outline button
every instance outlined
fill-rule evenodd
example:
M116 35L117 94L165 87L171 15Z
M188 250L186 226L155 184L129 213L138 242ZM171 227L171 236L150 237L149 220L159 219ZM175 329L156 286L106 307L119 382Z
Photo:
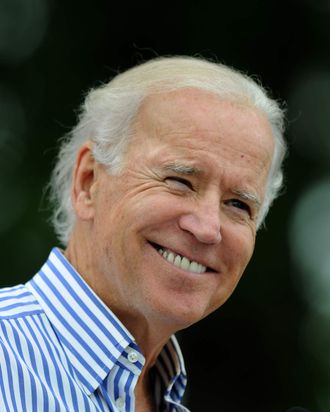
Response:
M137 362L138 358L138 356L137 352L133 351L130 351L128 354L128 360L132 363L133 363Z
M120 397L118 398L117 398L115 402L116 406L119 410L123 410L125 407L125 402L124 398Z

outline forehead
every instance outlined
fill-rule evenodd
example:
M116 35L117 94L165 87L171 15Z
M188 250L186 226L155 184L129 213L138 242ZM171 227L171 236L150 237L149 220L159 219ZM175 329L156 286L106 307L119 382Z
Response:
M271 160L273 149L273 140L271 127L265 115L255 108L239 102L223 99L211 93L195 89L183 89L175 91L149 96L143 103L139 112L135 126L135 138L131 143L142 155L146 153L148 148L157 143L158 148L163 150L165 156L165 146L177 152L183 151L184 155L192 154L196 151L204 151L206 155L218 156L221 152L222 161L226 161L227 156L230 163L236 157L247 160L255 158L268 167Z
M183 125L193 120L193 126L206 119L213 122L220 121L223 117L231 115L230 108L241 109L242 115L244 111L248 118L254 118L257 116L263 117L261 113L252 104L248 104L248 99L241 97L226 98L207 91L194 88L185 88L172 91L154 94L146 97L141 106L138 117L139 121L146 120L149 122L156 120L157 124L166 124L166 119L170 118L171 120ZM161 117L157 116L159 112L163 113ZM237 112L232 115L238 116ZM264 120L268 123L265 117Z

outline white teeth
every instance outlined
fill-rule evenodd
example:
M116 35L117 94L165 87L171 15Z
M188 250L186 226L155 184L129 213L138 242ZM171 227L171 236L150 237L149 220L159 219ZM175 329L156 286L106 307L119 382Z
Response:
M190 263L190 269L193 273L194 272L200 273L200 268L201 264L200 266L196 261L195 263L194 261Z
M185 270L188 270L190 265L190 261L185 257L184 256L181 260L181 268Z
M178 267L181 267L181 260L182 260L180 256L178 255L176 255L174 260L173 264Z
M188 258L175 254L172 252L167 250L159 249L158 251L160 254L162 256L168 261L178 267L182 269L190 272L199 273L205 273L207 268L201 264L194 261L190 261Z
M164 256L169 262L174 263L175 257L175 255L171 252L168 253L165 251L167 254L167 256Z

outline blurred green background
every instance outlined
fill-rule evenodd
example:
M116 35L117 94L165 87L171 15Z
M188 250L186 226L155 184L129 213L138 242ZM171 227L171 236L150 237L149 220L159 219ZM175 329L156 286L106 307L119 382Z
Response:
M330 0L240 0L223 2L214 0L195 1L159 2L142 0L134 3L99 0L0 0L0 197L1 287L27 281L40 267L56 240L48 223L50 208L43 194L54 162L58 139L74 125L78 106L87 90L107 80L116 73L156 55L173 54L197 54L224 62L258 77L272 92L274 97L287 103L289 157L286 162L286 185L284 193L275 203L267 220L266 228L259 233L255 255L237 290L227 304L208 318L180 334L185 354L190 381L186 402L193 412L215 411L234 412L281 412L297 404L316 412L330 412L330 91ZM207 359L200 354L207 351Z

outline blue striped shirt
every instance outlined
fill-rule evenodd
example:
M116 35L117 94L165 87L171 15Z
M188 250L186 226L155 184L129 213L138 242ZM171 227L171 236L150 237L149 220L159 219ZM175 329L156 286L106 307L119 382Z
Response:
M54 248L46 262L38 273L26 284L0 290L0 412L93 412L100 411L131 412L135 410L134 389L144 364L145 360L134 338L118 319L91 289L61 253L59 249ZM186 408L180 404L186 385L186 376L182 355L176 339L173 335L161 352L152 371L154 396L158 411L167 411L188 412Z

